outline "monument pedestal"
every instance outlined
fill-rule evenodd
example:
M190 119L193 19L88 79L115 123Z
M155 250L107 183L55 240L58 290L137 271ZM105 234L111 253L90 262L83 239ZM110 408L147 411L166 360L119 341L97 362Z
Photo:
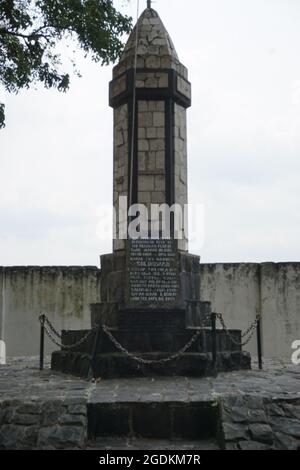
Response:
M140 309L132 310L118 310L115 316L116 326L110 326L109 331L117 344L121 345L133 358L122 352L101 328L96 338L96 330L90 336L88 340L73 350L63 350L52 353L51 367L55 370L88 378L90 376L105 378L156 376L203 376L215 374L212 358L212 332L210 328L201 328L199 336L187 352L168 362L156 363L162 359L166 359L180 351L191 339L200 328L187 326L188 317L185 310L158 310L154 311ZM232 342L223 330L216 330L217 358L216 367L218 371L229 371L241 369L249 369L251 365L250 355L235 344L241 342L241 332L237 330L231 330L229 335L236 341ZM87 330L80 331L62 331L62 343L67 346L78 342L87 334ZM104 305L96 305L92 306L94 311L94 321L106 323L107 317L100 315ZM156 361L153 363L146 363L142 361Z
M155 311L160 308L172 310L178 308L185 309L187 300L198 300L200 296L200 257L189 253L179 251L177 245L179 241L170 239L166 240L137 239L139 240L126 240L126 250L107 255L101 255L101 306L96 306L96 311L114 316L113 308L109 309L109 304L119 304L121 308L133 309L143 307ZM94 309L92 305L92 326L94 315ZM108 322L111 324L111 317Z
M157 375L166 376L202 376L215 374L216 370L225 371L251 368L250 354L241 351L241 331L232 329L228 336L224 330L216 330L216 344L217 356L215 365L212 358L213 342L211 323L211 303L199 301L200 281L200 257L179 251L175 240L128 240L127 251L101 257L101 292L103 302L91 305L91 323L92 331L87 340L81 342L89 331L62 331L62 344L68 348L52 353L51 369L84 377L114 378ZM186 351L182 351L198 332L197 338ZM166 360L174 356L173 360Z

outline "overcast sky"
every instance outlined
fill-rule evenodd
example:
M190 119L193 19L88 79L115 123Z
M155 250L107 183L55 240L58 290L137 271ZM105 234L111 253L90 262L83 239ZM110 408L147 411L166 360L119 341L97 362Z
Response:
M188 67L193 93L193 104L188 113L189 201L204 206L204 244L200 238L192 241L190 251L201 255L203 262L226 262L299 261L300 213L300 0L158 0L153 5L160 15L173 40L181 61ZM99 239L99 213L101 204L110 204L112 197L112 111L108 106L108 87L112 67L101 67L78 54L78 61L83 78L73 78L70 91L66 94L41 89L22 92L16 96L6 96L7 128L0 132L0 265L99 265L99 254L111 253L111 241ZM135 16L136 1L115 3L124 5L123 11ZM147 0L140 0L142 12Z

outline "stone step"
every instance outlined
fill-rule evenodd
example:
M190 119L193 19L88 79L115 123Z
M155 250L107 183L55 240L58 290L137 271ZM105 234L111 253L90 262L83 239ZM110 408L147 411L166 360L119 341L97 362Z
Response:
M198 330L192 328L183 330L171 331L156 329L139 331L131 330L120 330L112 329L110 330L115 339L126 349L131 352L139 351L141 353L157 351L172 353L176 352L184 347ZM203 353L212 352L212 332L208 329L202 329L199 337L188 351L192 352ZM240 351L241 348L229 339L224 330L217 330L216 335L217 351L225 351L229 352L236 351ZM101 332L99 336L96 350L97 354L117 352L116 348L106 333ZM71 345L76 343L88 333L88 330L69 330L62 332L62 343L65 345ZM82 344L71 350L73 351L87 353L91 353L94 349L95 333L92 333L90 337ZM237 342L241 342L241 334L240 330L230 330L230 334Z
M134 360L123 353L98 354L94 359L93 373L91 367L91 355L85 353L66 351L57 351L52 354L51 367L54 370L75 375L86 378L92 376L108 379L115 378L147 377L164 376L171 376L202 377L216 374L212 362L212 355L208 353L185 353L178 358L169 362L165 362L161 364L143 364ZM233 352L219 352L217 355L217 371L230 371L251 368L251 359L249 353L240 351ZM165 352L157 352L151 353L138 354L138 357L148 360L159 360L170 356Z
M211 326L210 316L211 312L211 303L203 301L196 301L188 303L186 309L162 309L158 307L154 309L130 308L112 308L115 304L110 304L105 302L91 305L91 323L92 327L98 324L104 324L122 329L128 329L136 331L152 330L159 329L170 331L181 329L188 327L196 327ZM202 322L206 319L205 324Z
M208 400L200 402L174 401L165 401L158 395L156 400L136 402L97 402L97 397L88 404L88 435L90 439L102 437L110 438L117 437L142 439L177 439L192 440L215 439L218 431L219 411L219 407L217 402Z
M103 437L92 440L91 438L87 444L86 450L155 450L159 451L182 450L200 451L207 450L221 450L216 440L212 439L204 440L195 440L173 439L152 439L117 437L111 436L109 437Z

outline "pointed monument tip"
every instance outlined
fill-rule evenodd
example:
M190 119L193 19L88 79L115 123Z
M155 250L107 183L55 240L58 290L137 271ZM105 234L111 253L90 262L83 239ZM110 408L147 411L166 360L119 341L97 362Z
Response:
M188 75L187 69L180 63L175 47L157 11L151 7L146 9L142 12L127 41L119 62L113 69L113 77L115 78L121 75L126 70L136 67L139 69L174 69L187 79Z
M146 8L141 14L126 44L121 60L122 60L129 56L133 56L135 52L136 42L136 34L138 31L138 55L141 56L155 55L160 56L170 56L177 60L178 58L175 48L169 35L158 13L151 7L151 3L147 2L147 6L150 5L150 8Z

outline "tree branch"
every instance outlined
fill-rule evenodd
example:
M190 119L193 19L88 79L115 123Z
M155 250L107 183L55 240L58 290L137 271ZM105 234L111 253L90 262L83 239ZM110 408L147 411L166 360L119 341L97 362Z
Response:
M10 35L16 37L22 38L23 39L30 40L34 39L43 38L47 40L48 41L50 36L47 35L42 33L37 33L40 31L46 27L47 26L42 26L44 27L41 27L37 30L31 33L27 34L19 33L20 32L15 32L2 28L0 28L0 35Z

